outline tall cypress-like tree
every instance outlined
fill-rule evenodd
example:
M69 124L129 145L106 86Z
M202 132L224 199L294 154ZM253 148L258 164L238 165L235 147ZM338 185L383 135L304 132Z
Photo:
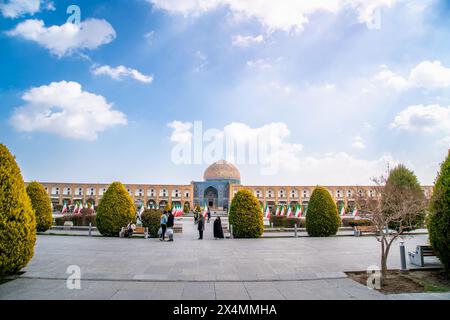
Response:
M444 265L447 273L450 274L450 150L449 154L445 161L441 164L440 172L435 183L433 195L430 205L430 213L427 225L428 226L430 242L437 256Z
M34 248L36 240L36 226L35 215L25 188L24 182L19 168L13 156L5 145L0 144L0 275L13 274L19 271L28 264L34 254Z
M114 182L109 187L105 194L103 196L98 207L96 219L97 227L101 234L107 236L118 236L121 228L127 226L128 223L135 221L136 214L136 210L132 200L129 194L121 182Z
M404 165L400 164L391 170L385 186L386 190L407 190L413 194L419 199L426 200L421 186L414 172L405 167ZM416 229L423 226L425 215L425 209L419 214L417 214L406 217L401 217L403 221L391 221L389 224L389 228L397 230L402 226L404 231ZM382 210L387 215L396 214L392 210L404 201L402 193L399 193L395 196L389 197L389 203L386 203L387 199L382 199Z
M35 212L36 222L36 229L40 232L44 232L48 230L52 225L53 220L52 213L51 202L49 197L43 186L37 182L32 182L27 186L26 190L29 197L31 201L32 206Z
M236 193L231 203L229 214L229 222L233 227L233 235L237 238L258 238L262 235L264 230L263 217L258 199L248 190L241 190Z
M313 237L327 237L336 234L339 228L340 220L336 204L327 189L318 186L313 192L308 206L308 211L306 217L306 229L309 235Z

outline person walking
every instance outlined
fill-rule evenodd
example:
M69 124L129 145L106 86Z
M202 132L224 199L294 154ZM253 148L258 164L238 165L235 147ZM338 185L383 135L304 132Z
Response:
M203 233L205 226L205 219L203 215L201 213L199 216L198 223L199 239L197 240L202 240L203 238Z
M208 218L207 222L210 223L211 213L209 208L207 208L207 218Z
M197 211L195 209L194 214L194 224L197 224L198 222L198 217L199 215Z
M174 224L174 216L172 212L173 211L169 211L169 213L167 221L167 232L169 237L169 241L172 242L173 240L174 229L173 231Z
M213 229L214 238L217 239L222 239L224 238L224 234L223 231L220 217L217 217L214 222Z
M161 216L160 221L161 233L160 237L160 241L164 241L165 239L165 235L167 227L167 222L168 220L167 213L165 210Z

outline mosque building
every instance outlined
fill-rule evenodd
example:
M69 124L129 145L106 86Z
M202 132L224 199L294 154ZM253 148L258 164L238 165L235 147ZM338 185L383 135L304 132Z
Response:
M162 208L170 203L174 206L180 206L192 209L197 204L201 206L207 205L212 211L227 211L234 196L240 189L247 189L251 191L264 207L268 206L272 208L278 205L294 205L301 204L306 207L315 186L254 186L242 185L240 172L234 165L226 161L221 160L209 166L204 173L203 181L194 181L189 184L183 185L157 184L123 184L137 206L156 207ZM78 202L93 204L97 207L109 184L58 183L50 183L44 182L42 184L52 200L53 205L72 205ZM343 205L350 208L355 204L355 195L360 197L364 195L369 198L378 197L373 186L325 186L339 207ZM433 186L424 186L423 190L428 199L431 195Z

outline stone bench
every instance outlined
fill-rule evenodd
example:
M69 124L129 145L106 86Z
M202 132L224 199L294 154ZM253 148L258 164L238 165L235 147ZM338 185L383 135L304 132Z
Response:
M417 245L416 250L415 252L409 252L409 255L410 263L417 266L424 267L424 257L427 257L436 256L436 255L432 247L428 245Z

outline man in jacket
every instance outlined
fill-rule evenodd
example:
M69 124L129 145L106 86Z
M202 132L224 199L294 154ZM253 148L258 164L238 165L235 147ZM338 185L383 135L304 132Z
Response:
M166 211L165 210L161 216L160 221L161 232L160 241L164 241L165 239L165 235L167 227L167 220L168 220Z
M201 214L199 214L198 227L199 235L199 239L197 240L202 240L203 238L203 233L205 225L205 219L203 215Z
M173 241L173 234L174 220L174 216L172 212L173 211L169 211L169 213L167 221L167 230L169 237L169 241Z

